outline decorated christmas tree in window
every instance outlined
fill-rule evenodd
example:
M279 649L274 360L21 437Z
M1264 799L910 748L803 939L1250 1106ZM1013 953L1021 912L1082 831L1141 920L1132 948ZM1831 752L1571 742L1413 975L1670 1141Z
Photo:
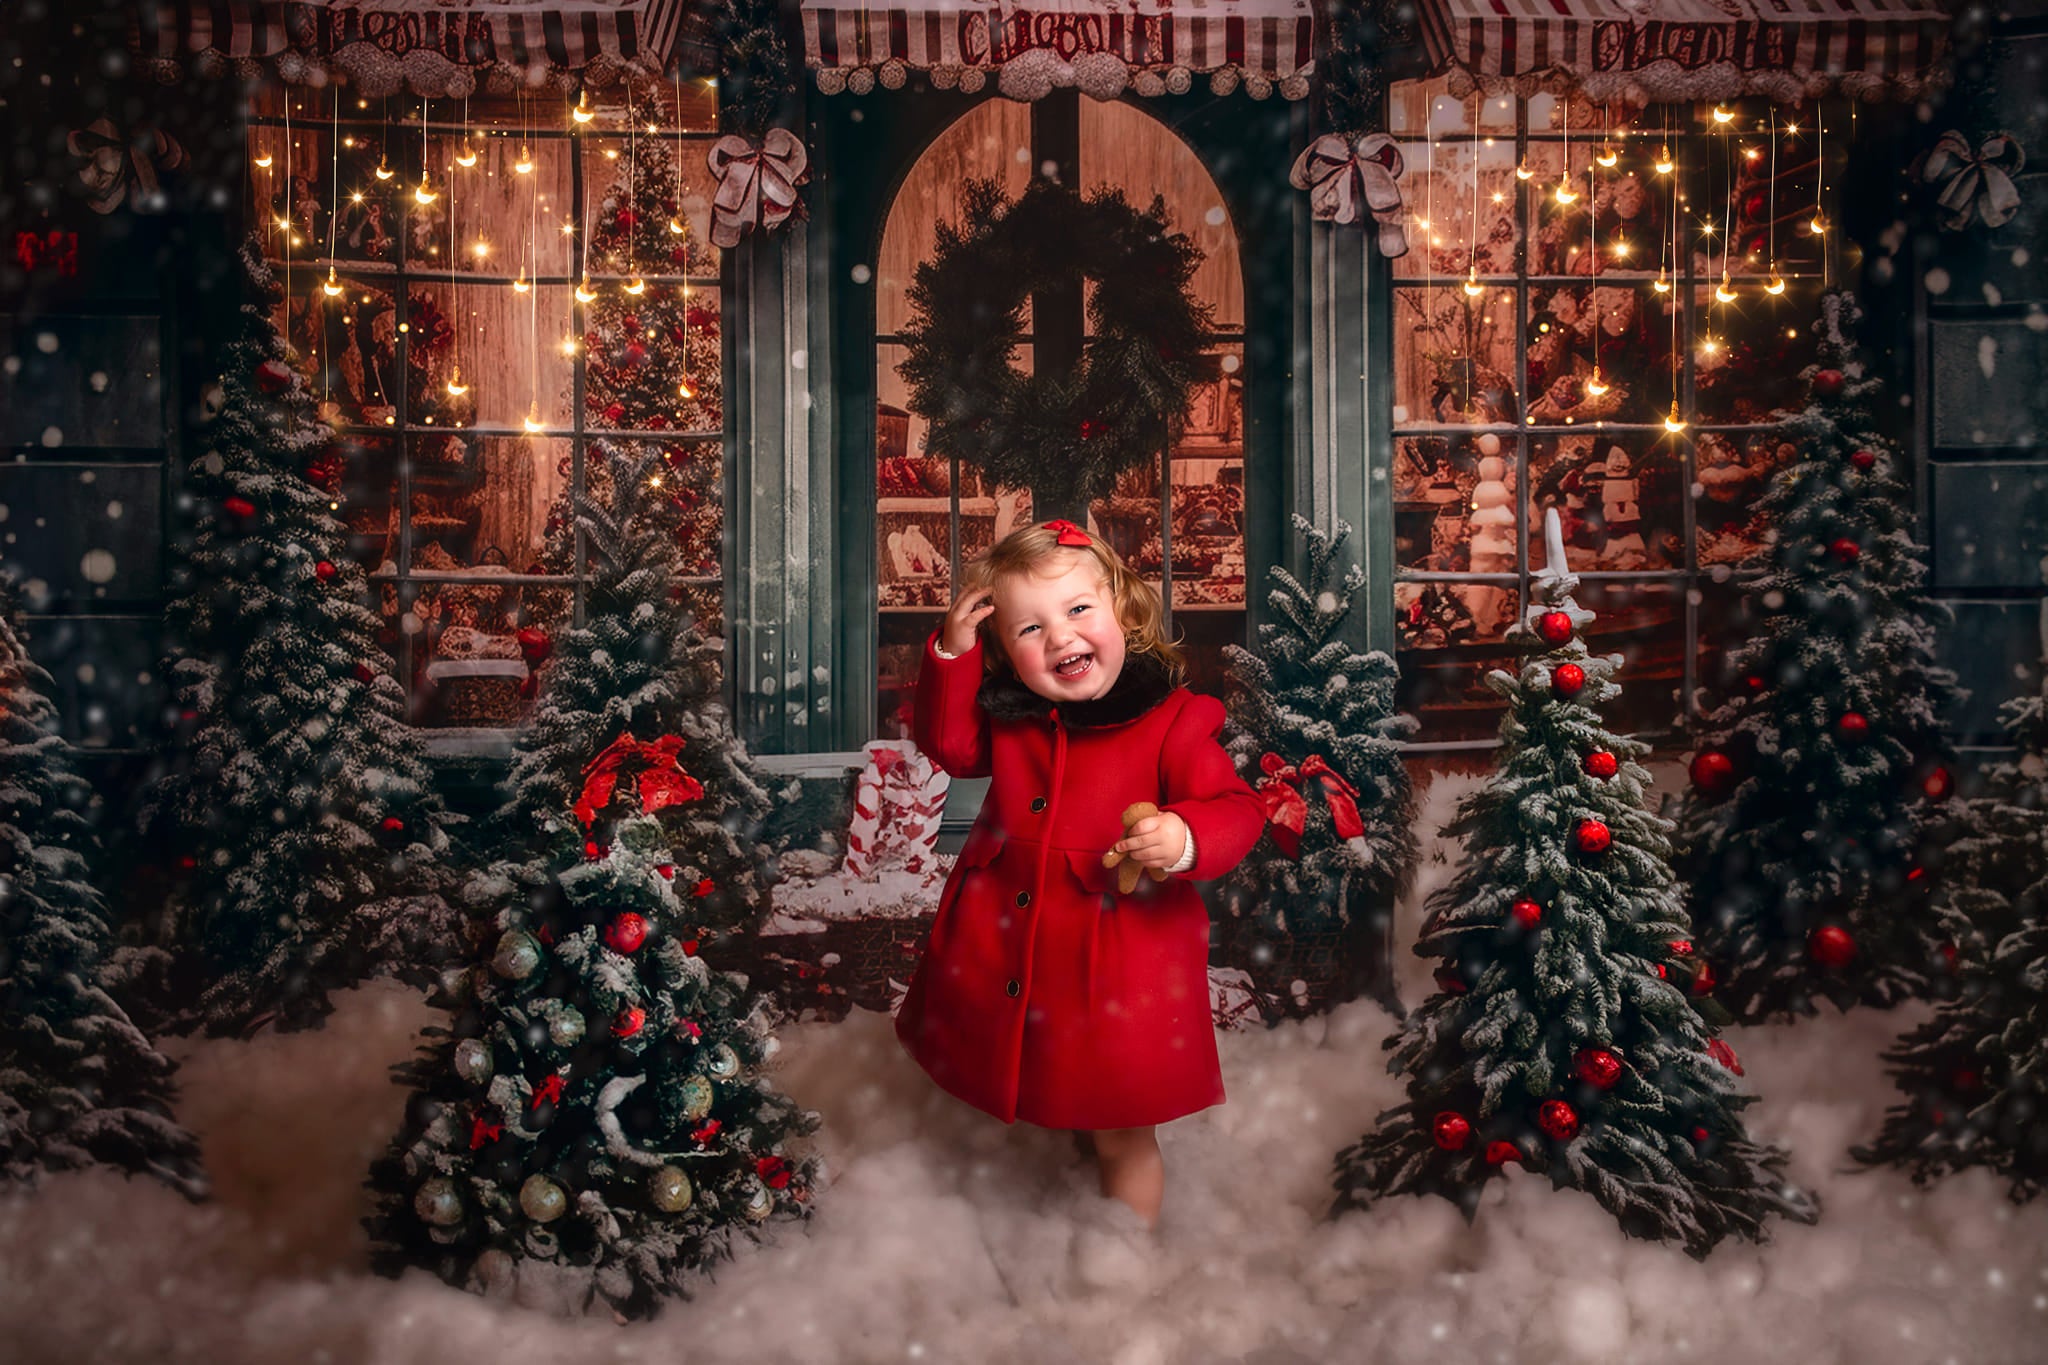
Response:
M1853 334L1860 312L1851 293L1824 296L1808 406L1783 428L1798 457L1774 475L1758 506L1768 543L1737 570L1747 606L1761 632L1725 660L1726 700L1705 717L1681 821L1679 874L1691 893L1699 948L1720 982L1716 998L1743 1021L1814 1011L1816 999L1890 1006L1946 976L1946 933L1929 907L1945 800L1954 786L1943 717L1959 695L1954 674L1935 664L1935 631L1949 613L1925 594L1925 551L1912 537L1911 500L1891 445L1876 428L1873 406L1883 385L1859 363Z
M1455 877L1431 896L1416 953L1439 960L1438 988L1388 1041L1393 1072L1407 1078L1407 1098L1336 1161L1339 1209L1400 1193L1440 1194L1474 1216L1486 1183L1521 1169L1594 1196L1629 1235L1675 1243L1700 1258L1730 1234L1762 1240L1771 1215L1812 1222L1817 1206L1780 1174L1786 1154L1751 1140L1742 1123L1738 1057L1698 1013L1689 994L1699 986L1681 896L1670 869L1669 825L1649 807L1644 745L1608 731L1597 708L1618 698L1620 657L1589 655L1584 635L1594 616L1575 604L1556 510L1545 514L1546 568L1532 583L1533 605L1505 639L1525 656L1517 674L1494 670L1486 683L1508 701L1496 774L1464 803L1452 828L1466 843Z

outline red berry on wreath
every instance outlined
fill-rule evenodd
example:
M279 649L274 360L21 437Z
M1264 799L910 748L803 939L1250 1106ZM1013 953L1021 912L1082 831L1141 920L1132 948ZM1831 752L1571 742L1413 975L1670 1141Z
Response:
M1859 712L1850 711L1843 714L1837 722L1838 733L1846 741L1857 742L1867 738L1870 726L1867 718Z
M335 577L337 570L334 564L326 560L321 560L314 565L314 574L322 582L330 581Z
M1829 552L1835 559L1844 564L1852 564L1860 558L1860 545L1844 536L1831 542Z
M1576 696L1583 689L1586 679L1584 671L1579 665L1567 663L1559 666L1552 675L1553 690L1557 695L1567 697Z
M1498 1166L1511 1161L1519 1163L1521 1159L1521 1152L1514 1143L1502 1139L1489 1143L1485 1151L1485 1160L1490 1165Z
M1874 452L1866 449L1858 449L1849 456L1850 463L1860 471L1867 471L1873 468L1877 458Z
M1621 1060L1612 1052L1603 1048L1588 1048L1580 1051L1574 1059L1574 1074L1582 1081L1602 1091L1610 1089L1619 1081L1623 1070Z
M255 516L257 509L251 501L238 495L233 495L223 501L223 510L231 515L241 518L249 518Z
M1596 751L1585 756L1582 766L1587 774L1599 779L1611 779L1618 773L1618 760L1613 753L1606 751Z
M1612 838L1609 827L1599 820L1587 819L1580 822L1575 833L1575 839L1580 852L1587 854L1597 854L1605 851L1611 846Z
M1696 755L1689 765L1689 777L1694 786L1703 796L1716 797L1726 794L1733 786L1735 773L1733 762L1726 754L1716 750L1705 750Z
M1737 1055L1730 1045L1724 1039L1714 1038L1708 1044L1707 1051L1714 1060L1737 1076L1746 1074Z
M1542 920L1542 906L1532 899L1522 898L1513 902L1509 910L1516 923L1525 929L1534 929Z
M1537 631L1542 639L1553 646L1563 645L1573 638L1573 625L1570 615L1562 611L1552 611L1541 614L1536 623Z
M640 1032L645 1022L645 1010L637 1006L630 1006L619 1011L612 1025L612 1034L621 1039L631 1038Z
M254 373L256 383L263 392L274 395L280 393L291 384L292 371L285 362L271 358L259 364Z
M605 945L619 953L629 955L643 945L647 936L647 921L635 912L623 912L614 918L605 931Z
M1816 372L1812 380L1813 391L1819 396L1832 398L1840 395L1844 386L1844 375L1840 369L1825 368Z
M1824 925L1812 931L1808 941L1809 956L1821 967L1837 971L1846 966L1854 959L1857 949L1853 937L1844 929L1835 925Z
M1436 1146L1445 1151L1460 1151L1468 1144L1471 1134L1470 1122L1463 1115L1450 1111L1445 1111L1436 1115L1432 1124L1432 1135Z
M1565 1101L1555 1098L1544 1101L1538 1108L1538 1125L1547 1136L1559 1141L1568 1140L1578 1132L1579 1120L1575 1110Z

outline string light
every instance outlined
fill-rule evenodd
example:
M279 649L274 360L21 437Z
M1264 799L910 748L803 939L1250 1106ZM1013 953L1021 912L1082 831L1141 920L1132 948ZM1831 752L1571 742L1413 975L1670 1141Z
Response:
M1534 173L1525 163L1518 164L1514 172L1518 180L1527 181L1533 177Z
M330 264L329 276L322 286L323 293L331 298L343 294L343 287L337 279L334 266Z
M477 159L477 154L470 144L466 131L462 151L454 158L457 165L467 168L475 166Z
M529 411L523 421L524 430L529 434L540 433L545 428L540 418L537 398L530 405Z
M446 385L446 392L452 396L461 396L469 391L468 386L461 384L459 366L451 364L450 377Z
M572 118L577 125L589 124L595 118L595 113L589 107L587 103L587 88L580 91L578 103L572 111Z
M630 295L638 296L644 294L646 289L645 280L636 274L624 288L624 292Z
M598 297L596 292L592 289L586 272L575 291L575 297L577 301L586 304L594 301Z
M270 152L266 151L255 158L254 164L259 168L268 170L273 164L274 158Z
M535 169L529 149L523 144L513 167L514 172L522 175L531 174Z
M524 294L530 291L531 285L526 277L523 262L518 276L513 283L512 287L515 293Z
M1731 123L1734 117L1734 113L1718 105L1712 112L1713 121L1718 125L1725 125Z
M1476 272L1476 264L1469 269L1467 278L1462 285L1463 292L1469 296L1476 297L1482 293L1484 288L1477 279Z
M1774 271L1765 287L1765 292L1770 295L1776 296L1785 294L1787 286L1785 280Z
M1476 275L1476 248L1479 213L1480 173L1480 118L1483 98L1474 100L1473 112L1472 174L1473 178L1472 204L1469 217L1468 274L1461 288L1468 298L1476 298L1484 291Z
M1724 253L1724 270L1720 283L1714 291L1714 296L1717 301L1724 304L1731 303L1737 300L1738 295L1731 287L1728 273L1725 267L1726 257Z
M438 193L432 190L427 172L423 169L421 181L414 192L414 199L423 206L434 203L439 197Z
M1563 206L1574 202L1578 196L1570 187L1569 106L1570 95L1560 96L1560 106L1563 137L1563 173L1555 192L1556 202Z
M1667 270L1661 263L1657 279L1653 283L1653 289L1660 294L1670 293L1672 287Z
M1670 175L1676 167L1667 144L1662 146L1653 165L1653 169L1657 175Z
M1613 168L1618 163L1618 153L1615 148L1610 145L1603 145L1601 151L1596 155L1595 159L1600 166L1607 168Z
M386 154L380 153L380 162L374 173L377 179L381 181L388 181L393 178L395 173L389 168Z
M1663 422L1664 429L1669 433L1675 434L1684 432L1686 425L1680 414L1679 406L1675 397Z
M1783 295L1787 286L1775 265L1775 222L1776 165L1778 150L1778 141L1775 130L1775 107L1770 112L1770 133L1771 141L1769 195L1767 233L1767 250L1769 258L1770 276L1765 288L1766 294L1772 296Z

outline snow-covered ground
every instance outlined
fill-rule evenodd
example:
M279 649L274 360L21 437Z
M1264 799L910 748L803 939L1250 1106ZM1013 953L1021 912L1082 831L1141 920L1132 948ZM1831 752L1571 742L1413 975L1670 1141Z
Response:
M1753 1131L1792 1148L1791 1174L1826 1202L1819 1226L1778 1225L1771 1245L1726 1244L1702 1265L1669 1248L1626 1240L1591 1199L1532 1177L1501 1181L1471 1228L1444 1201L1407 1198L1325 1222L1330 1157L1400 1095L1379 1047L1391 1021L1363 1002L1308 1024L1221 1035L1228 1104L1164 1129L1169 1201L1156 1240L1094 1193L1091 1174L1064 1135L1000 1125L939 1094L898 1049L883 1015L787 1029L779 1081L826 1117L822 1140L835 1177L811 1225L784 1229L648 1324L568 1319L455 1291L422 1272L391 1282L365 1271L360 1176L398 1121L401 1093L386 1077L431 1013L406 990L382 984L349 994L320 1033L173 1045L184 1061L181 1117L202 1135L218 1198L199 1208L154 1185L100 1174L53 1177L36 1194L0 1196L0 1359L28 1362L388 1362L415 1365L485 1362L1066 1362L1165 1363L1751 1361L1825 1365L2023 1365L2048 1356L2048 1200L2018 1209L1980 1172L1919 1192L1898 1173L1861 1171L1845 1149L1871 1133L1891 1094L1876 1054L1926 1007L1730 1032L1761 1101L1748 1111ZM1438 784L1424 828L1447 813L1451 784ZM1428 964L1410 962L1406 996L1419 999ZM1417 897L1450 867L1432 862Z

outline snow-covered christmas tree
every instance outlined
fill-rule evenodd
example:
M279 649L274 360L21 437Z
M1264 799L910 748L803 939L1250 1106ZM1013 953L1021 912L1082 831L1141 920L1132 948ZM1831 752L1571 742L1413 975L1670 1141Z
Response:
M2004 729L2016 748L2013 757L1986 769L1984 791L1968 802L1949 850L1936 909L1957 950L1957 994L1885 1054L1904 1101L1889 1110L1876 1141L1855 1151L1861 1161L1904 1165L1921 1184L1970 1165L1986 1166L2008 1181L2015 1201L2030 1199L2048 1185L2048 605L2043 605L2042 626L2044 682L2038 693L2009 700L2002 706Z
M99 984L98 975L113 940L105 905L89 874L99 845L87 816L92 792L69 765L50 698L51 679L27 652L16 618L13 585L0 578L0 1174L13 1181L34 1181L43 1172L103 1165L158 1177L195 1200L207 1194L195 1138L171 1118L174 1065L157 1050Z
M1857 1002L1889 1007L1945 974L1944 933L1928 906L1933 880L1921 850L1933 842L1954 777L1942 718L1959 694L1953 673L1935 664L1935 627L1951 617L1925 593L1925 550L1912 539L1911 500L1891 445L1877 429L1873 409L1882 382L1865 374L1856 353L1854 296L1838 290L1823 297L1817 362L1807 373L1811 401L1785 428L1799 456L1775 475L1758 508L1769 542L1737 571L1748 606L1763 630L1726 659L1727 699L1706 717L1680 824L1680 876L1691 891L1699 947L1722 982L1716 998L1742 1020L1813 1011L1819 995L1846 1009Z
M1532 607L1504 638L1526 656L1517 675L1496 669L1486 682L1509 702L1495 776L1463 804L1451 831L1467 840L1455 878L1431 896L1416 953L1440 959L1438 989L1387 1042L1393 1072L1407 1077L1407 1101L1382 1114L1375 1129L1339 1155L1335 1175L1339 1210L1400 1193L1440 1194L1474 1216L1485 1184L1517 1166L1593 1196L1629 1235L1677 1243L1699 1258L1730 1234L1763 1240L1770 1215L1813 1222L1817 1205L1780 1173L1786 1154L1751 1140L1740 1117L1751 1098L1736 1089L1739 1060L1696 1011L1682 982L1689 953L1682 898L1670 868L1669 826L1647 803L1646 745L1609 733L1597 708L1619 696L1620 656L1589 656L1583 634L1593 617L1574 603L1557 511L1546 513L1547 568L1534 579Z
M326 994L386 967L421 974L452 945L453 919L435 894L448 819L434 788L391 661L380 646L364 573L343 553L344 531L306 470L327 458L332 437L271 318L279 289L253 238L242 249L246 288L241 331L222 356L223 405L207 432L207 447L186 472L182 501L196 525L174 558L167 621L176 726L143 818L181 873L157 937L159 945L185 955L205 984L196 1011L173 1004L165 1026L226 1032L268 1019L288 1029L316 1023L330 1008ZM146 953L129 956L124 968L135 982L159 968Z
M1226 960L1236 964L1286 938L1341 933L1349 962L1341 998L1371 992L1398 1012L1390 974L1393 903L1412 872L1416 854L1413 797L1398 742L1416 723L1395 711L1396 665L1384 651L1359 652L1341 634L1354 595L1366 581L1356 563L1340 575L1337 561L1352 528L1340 521L1328 536L1297 513L1292 523L1307 545L1306 582L1276 566L1267 598L1274 620L1260 626L1258 650L1227 647L1233 728L1226 741L1241 776L1258 787L1273 813L1266 835L1224 883L1224 902L1235 922L1226 929Z

